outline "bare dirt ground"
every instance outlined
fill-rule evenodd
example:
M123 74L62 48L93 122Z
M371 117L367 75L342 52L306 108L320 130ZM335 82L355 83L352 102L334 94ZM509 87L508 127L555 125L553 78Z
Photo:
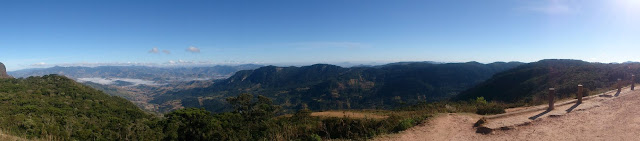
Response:
M435 141L458 140L486 140L490 141L532 140L560 140L564 141L581 140L640 140L640 90L620 94L618 97L607 100L598 101L598 105L590 109L572 111L561 116L536 119L536 120L527 125L518 126L509 130L498 130L486 135L484 134L475 133L476 129L472 126L482 116L471 114L442 114L430 120L423 124L397 134L382 136L373 140L414 141Z
M29 141L26 139L22 138L11 135L5 134L4 132L0 131L0 140L3 141Z

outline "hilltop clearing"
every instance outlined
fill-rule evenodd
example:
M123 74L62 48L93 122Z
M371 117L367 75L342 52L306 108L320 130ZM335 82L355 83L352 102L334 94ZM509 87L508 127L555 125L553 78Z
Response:
M485 140L489 141L504 140L637 140L637 136L640 132L640 91L627 91L616 96L610 97L607 96L595 98L585 101L581 106L590 103L598 103L591 108L576 110L564 114L554 115L554 111L566 111L571 108L580 109L570 105L556 107L556 110L543 114L540 111L532 112L533 115L541 115L529 123L508 128L508 130L499 130L495 131L490 134L484 134L476 133L476 129L472 125L483 116L472 114L442 114L431 119L422 124L397 134L382 136L375 140L420 141L427 140L431 141L460 140ZM520 120L519 117L531 115L524 114L504 117L506 119Z

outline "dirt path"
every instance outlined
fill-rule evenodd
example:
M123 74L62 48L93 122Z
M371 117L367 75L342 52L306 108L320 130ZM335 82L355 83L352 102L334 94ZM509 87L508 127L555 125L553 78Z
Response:
M443 114L425 123L398 134L389 135L378 138L375 140L420 141L435 141L458 140L488 140L492 141L499 140L566 140L640 140L640 90L636 90L619 96L613 99L603 101L596 107L585 110L575 111L566 114L562 116L537 119L537 120L528 125L520 126L510 130L499 130L487 135L475 133L476 130L472 126L481 116L469 114Z

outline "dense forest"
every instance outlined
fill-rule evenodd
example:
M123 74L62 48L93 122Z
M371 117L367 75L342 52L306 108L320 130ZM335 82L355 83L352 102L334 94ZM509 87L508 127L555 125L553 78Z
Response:
M514 62L506 63L502 62L487 64L483 64L475 62L438 64L427 62L403 62L371 67L357 67L345 68L333 65L322 64L300 67L285 67L267 66L252 70L239 71L228 79L217 81L209 87L170 92L157 97L151 102L160 105L168 105L177 103L181 106L188 107L202 107L213 112L229 111L231 107L225 102L225 98L245 93L260 94L273 99L275 104L282 106L284 110L290 113L301 108L301 105L308 105L309 109L314 110L349 109L389 109L406 106L422 102L432 102L449 98L489 78L494 74L517 66L523 63ZM163 111L167 111L174 108L166 107Z
M549 88L555 88L557 98L574 98L577 91L577 85L582 84L587 92L597 92L613 88L617 82L617 79L622 79L624 84L629 84L631 79L631 74L640 74L640 63L629 63L615 64L593 63L576 60L561 60L551 59L525 64L517 67L513 69L498 73L490 79L474 87L463 92L453 99L464 100L474 99L478 97L483 97L491 101L498 101L508 103L519 103L531 105L539 104L545 102L545 94L547 94Z

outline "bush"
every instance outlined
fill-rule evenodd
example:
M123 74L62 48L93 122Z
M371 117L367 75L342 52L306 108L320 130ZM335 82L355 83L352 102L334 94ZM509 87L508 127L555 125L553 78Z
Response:
M309 136L309 141L322 141L322 139L319 135L315 134L313 134Z
M484 99L486 98L483 97L477 97L476 99L476 103L485 105L489 103Z
M490 104L492 105L480 106L478 107L476 113L482 115L499 114L504 113L506 112L504 108L504 107L494 104Z
M400 122L395 128L394 131L396 132L403 131L414 126L415 122L413 119L405 119L401 121Z

